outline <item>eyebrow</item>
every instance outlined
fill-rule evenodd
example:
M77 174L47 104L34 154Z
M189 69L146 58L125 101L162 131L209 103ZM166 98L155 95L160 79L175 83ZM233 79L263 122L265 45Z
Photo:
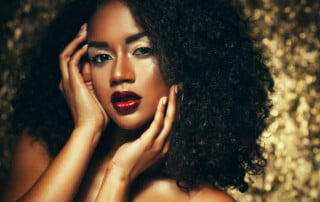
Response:
M109 46L107 42L99 41L92 41L88 43L88 47L101 48L108 48ZM146 34L145 32L144 32L140 32L142 33L138 33L128 37L128 38L125 39L125 43L128 44L133 42L147 35Z
M108 48L109 44L108 46L108 43L104 42L93 41L88 43L88 49L89 47L102 48Z
M125 40L126 44L128 44L141 38L147 35L146 34L145 32L140 32L142 33L133 34L135 35L130 36Z

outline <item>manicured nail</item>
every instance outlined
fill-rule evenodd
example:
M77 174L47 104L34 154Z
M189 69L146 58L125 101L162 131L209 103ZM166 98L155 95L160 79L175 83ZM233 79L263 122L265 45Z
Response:
M162 104L165 105L167 104L167 97L163 97L162 100Z
M87 48L88 46L88 44L86 44L81 47L83 48Z

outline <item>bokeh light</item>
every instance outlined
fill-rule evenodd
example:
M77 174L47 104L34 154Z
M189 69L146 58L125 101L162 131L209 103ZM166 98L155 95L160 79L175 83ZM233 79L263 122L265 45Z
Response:
M256 47L262 49L266 63L269 66L275 80L275 92L272 96L274 106L272 110L268 128L262 136L262 143L265 148L265 156L268 160L268 164L262 176L247 176L247 181L253 184L247 193L242 194L233 190L229 191L238 201L249 202L258 202L297 201L301 202L320 201L320 81L320 0L240 0L245 16L251 21L252 35L256 40ZM10 159L15 137L4 132L8 127L8 116L13 110L10 103L15 94L17 86L28 70L21 66L21 55L36 40L55 15L57 9L64 4L67 0L51 0L45 1L27 0L19 1L4 1L0 3L0 100L0 188L4 186L4 181L8 173Z

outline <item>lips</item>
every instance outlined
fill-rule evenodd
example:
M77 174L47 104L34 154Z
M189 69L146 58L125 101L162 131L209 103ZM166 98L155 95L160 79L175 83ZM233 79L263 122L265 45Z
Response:
M138 107L141 101L141 99L142 97L135 93L131 91L117 91L113 93L111 97L111 101L114 107L118 113L123 114L129 114L134 112Z

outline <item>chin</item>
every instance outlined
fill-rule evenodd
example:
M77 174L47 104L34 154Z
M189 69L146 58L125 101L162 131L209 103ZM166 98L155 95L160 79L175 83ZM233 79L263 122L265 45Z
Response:
M142 119L138 117L134 116L127 115L123 115L123 116L112 119L113 121L117 126L118 127L124 130L132 131L142 129L140 128L144 128L148 126L152 120L152 116L147 118Z

